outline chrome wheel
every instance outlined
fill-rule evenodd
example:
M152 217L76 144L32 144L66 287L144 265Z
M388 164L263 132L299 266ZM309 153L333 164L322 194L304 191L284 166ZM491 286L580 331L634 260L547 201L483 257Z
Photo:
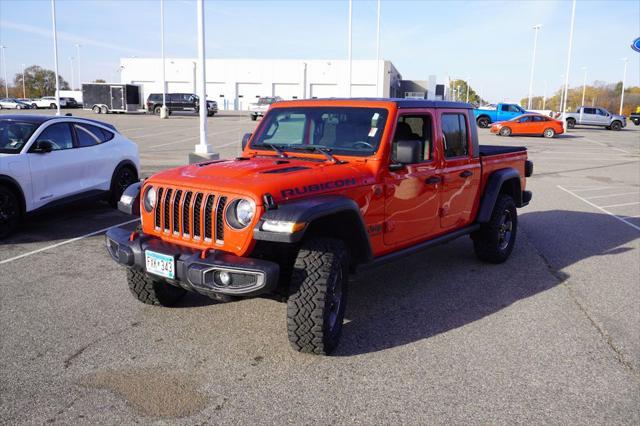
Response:
M555 131L552 129L546 129L543 134L545 138L553 138L555 134Z
M513 228L513 223L511 213L509 210L504 210L498 227L498 244L500 250L504 250L510 245Z

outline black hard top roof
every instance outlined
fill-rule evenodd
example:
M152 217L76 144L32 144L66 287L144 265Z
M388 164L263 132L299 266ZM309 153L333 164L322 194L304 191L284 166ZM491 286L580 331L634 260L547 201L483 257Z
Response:
M0 120L4 120L30 123L40 125L47 121L55 120L68 119L77 119L98 124L112 129L117 130L114 125L104 122L92 119L85 118L72 116L56 116L42 115L20 114L10 114L8 115L0 115Z

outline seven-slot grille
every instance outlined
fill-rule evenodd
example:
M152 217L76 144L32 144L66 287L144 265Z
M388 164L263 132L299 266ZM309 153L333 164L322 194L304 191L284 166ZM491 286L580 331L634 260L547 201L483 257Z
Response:
M154 223L156 230L189 240L200 240L211 241L215 238L216 243L222 243L224 239L224 209L227 202L227 197L203 192L166 188L157 188L157 199L154 211Z

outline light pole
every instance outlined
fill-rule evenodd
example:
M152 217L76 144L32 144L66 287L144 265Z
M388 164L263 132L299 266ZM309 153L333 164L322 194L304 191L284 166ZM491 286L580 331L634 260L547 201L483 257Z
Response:
M74 80L74 69L73 62L74 58L73 57L69 57L71 72L71 90L74 90L75 83Z
M197 31L199 66L200 79L197 84L198 88L199 104L199 143L195 147L195 152L189 155L189 163L193 163L205 160L218 159L220 154L215 153L211 145L207 144L207 121L208 111L206 95L206 68L205 45L205 28L204 5L204 0L197 0Z
M624 100L624 94L625 86L626 74L627 68L628 58L621 58L624 62L624 69L622 83L621 97L619 115L622 115L623 104Z
M570 27L569 42L567 58L567 67L565 75L564 88L564 95L562 107L562 119L564 122L564 128L567 129L565 113L566 109L567 100L568 94L568 89L570 70L573 38L575 18L576 0L573 0L572 5L571 23Z
M469 101L469 83L470 79L467 79L466 82L466 101L464 102L468 103Z
M80 90L82 90L81 75L80 54L80 49L81 45L79 44L75 44L77 56L76 54L77 79L77 83Z
M532 61L530 77L529 88L528 104L527 109L531 109L532 99L533 82L535 66L535 60L537 44L538 33L543 24L537 24L532 27L534 30L534 43L532 57Z
M380 59L380 27L381 5L381 0L377 0L377 19L376 42L376 92L377 96L385 96L382 94L380 94L379 90L380 86L379 81L380 69L379 65Z
M57 40L56 19L55 0L51 0L52 20L53 41L54 53L54 60L55 82L55 95L57 110L56 114L57 116L61 115L60 106L59 80L58 63Z
M586 85L587 75L587 67L582 67L583 72L584 70L583 85L582 98L581 102L581 106L584 106L585 100Z
M352 0L349 0L348 24L348 49L347 80L348 87L347 92L348 97L351 97L352 75Z
M22 76L23 94L23 98L26 98L26 93L25 76L25 64L21 64L22 70Z
M0 46L1 57L4 76L5 93L5 97L9 98L8 97L8 89L7 76L6 67L5 52L6 46L2 45L4 46Z
M559 107L559 111L563 116L564 114L564 113L562 109L564 100L564 74L560 76L563 81L563 83L561 86L561 94Z
M164 37L164 0L160 0L160 7L161 29L161 58L162 64L161 68L162 72L162 105L160 113L160 119L168 119L168 111L166 105L166 77L165 70L166 66L165 62Z
M544 90L543 95L542 110L545 110L546 105L546 101L547 85L547 80L544 80Z

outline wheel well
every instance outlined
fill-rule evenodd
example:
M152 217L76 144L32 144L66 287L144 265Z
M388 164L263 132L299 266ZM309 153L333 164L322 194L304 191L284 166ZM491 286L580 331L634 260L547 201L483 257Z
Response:
M571 117L570 117L565 121L569 122L570 121L574 122L576 121L575 118Z
M517 206L521 201L521 185L519 179L515 178L504 181L500 189L500 194L505 194L511 196L514 200Z
M476 120L477 121L478 121L482 118L486 118L490 120L488 121L491 121L489 116L487 115L481 115L477 117Z
M352 266L369 261L372 256L371 249L366 231L363 227L362 221L358 216L358 212L346 210L323 217L314 220L309 226L305 233L304 239L315 237L326 237L339 239L345 242L349 248L351 265Z
M20 201L21 213L26 213L26 201L22 190L17 182L13 179L9 177L0 176L0 187L4 187L15 193Z

